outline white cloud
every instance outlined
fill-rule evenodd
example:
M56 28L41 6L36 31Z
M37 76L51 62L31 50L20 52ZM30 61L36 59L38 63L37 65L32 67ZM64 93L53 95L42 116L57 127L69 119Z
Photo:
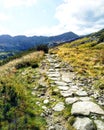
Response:
M6 28L2 26L0 26L0 35L5 34L10 34L10 30L9 30Z
M57 7L55 17L59 22L57 25L50 27L45 27L36 29L32 29L25 32L26 35L55 35L70 31L72 31L79 35L88 34L92 32L94 32L103 28L104 28L104 0L70 0L63 0L63 3Z
M7 15L3 13L0 13L0 21L5 21L9 20L10 17Z
M2 4L3 2L4 7L8 8L22 6L28 6L26 7L31 6L35 4L36 4L37 0L2 0Z
M93 0L64 0L64 2L62 4L57 7L55 16L59 22L60 25L63 30L76 32L77 33L79 34L88 33L98 30L104 27L104 0L95 0L97 1ZM102 24L100 23L101 21L102 23Z
M24 32L24 35L31 36L36 35L40 36L40 35L44 36L42 35L46 36L50 36L57 35L63 33L63 30L60 25L56 25L58 26L46 27L44 27L32 29L28 30Z

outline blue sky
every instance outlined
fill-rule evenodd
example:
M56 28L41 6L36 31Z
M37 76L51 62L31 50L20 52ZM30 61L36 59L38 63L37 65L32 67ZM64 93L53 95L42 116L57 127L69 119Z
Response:
M80 35L84 34L88 34L90 33L101 29L104 28L104 0L0 0L0 35L3 34L9 34L13 36L16 35L25 35L29 36L38 35L44 35L48 36L51 35L55 35L70 31L72 31Z

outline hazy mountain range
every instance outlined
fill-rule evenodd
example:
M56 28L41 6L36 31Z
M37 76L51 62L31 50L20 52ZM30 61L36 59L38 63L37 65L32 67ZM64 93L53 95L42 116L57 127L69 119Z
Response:
M0 50L1 52L5 51L3 52L8 51L23 51L36 46L40 44L49 44L49 46L53 46L60 43L67 41L69 41L73 40L77 38L78 38L80 37L76 34L72 32L66 32L68 33L64 33L60 35L54 36L49 36L51 37L45 36L34 36L28 37L24 35L15 36L13 37L9 35L0 35Z

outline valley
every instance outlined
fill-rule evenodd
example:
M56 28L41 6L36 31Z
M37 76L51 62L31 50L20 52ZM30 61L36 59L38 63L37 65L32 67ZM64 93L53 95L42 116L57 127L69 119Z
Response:
M3 130L104 130L104 40L103 42L102 37L104 30L101 31L94 33L76 40L67 42L53 47L48 50L48 54L44 52L46 46L42 47L37 51L32 50L31 52L28 52L15 59L11 60L5 64L0 67L0 121L0 129Z

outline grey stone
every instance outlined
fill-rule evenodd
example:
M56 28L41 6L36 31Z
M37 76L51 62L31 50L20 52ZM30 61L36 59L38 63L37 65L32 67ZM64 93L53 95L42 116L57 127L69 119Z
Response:
M47 100L46 98L43 102L44 104L48 104L49 102L48 98Z
M56 124L55 126L55 130L66 130L65 127L61 126L60 124Z
M73 125L75 129L76 127L76 130L95 130L95 128L93 124L92 120L90 120L90 119L86 117L82 118L77 117L75 123Z
M42 109L47 110L47 107L46 106L42 106Z
M50 77L51 80L55 81L59 81L60 79L60 77Z
M80 99L76 97L69 97L65 99L65 103L68 104L72 104Z
M65 107L63 102L60 102L56 104L53 108L54 111L60 111L64 110Z
M91 101L93 99L89 97L79 97L79 100L84 101Z
M57 87L61 90L68 90L70 88L67 86L59 86Z
M57 73L49 73L48 76L51 77L60 77L60 73L56 72Z
M101 107L93 102L89 101L81 101L83 102L79 101L81 102L77 102L72 105L71 114L74 115L90 115L90 113L94 113L102 115L104 115L104 110L101 108L99 108Z
M36 92L34 91L31 92L32 95L36 95Z
M96 124L97 130L104 130L104 122L100 120L95 120L94 123Z
M60 94L64 97L72 96L73 94L73 92L70 92L69 90L67 91L60 91Z
M78 90L77 92L76 90L76 95L81 96L87 96L88 95L86 91L82 90Z
M63 75L62 73L62 81L64 81L68 83L72 82L71 81L69 77L69 74L64 73Z
M54 126L51 126L47 129L50 130L56 130Z
M66 83L62 81L55 81L56 84L60 86L67 86L67 83Z

